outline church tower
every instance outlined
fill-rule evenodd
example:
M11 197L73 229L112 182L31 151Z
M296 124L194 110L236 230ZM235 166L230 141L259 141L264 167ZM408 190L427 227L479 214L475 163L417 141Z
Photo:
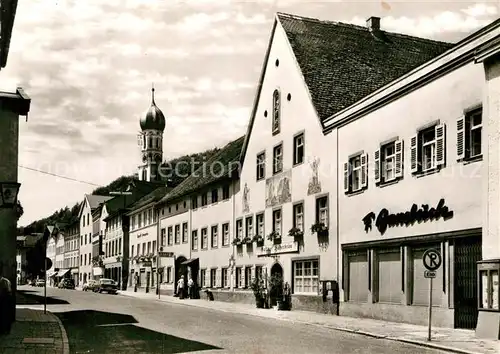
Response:
M141 153L142 163L138 168L138 174L139 180L151 182L161 180L161 176L159 170L163 158L162 153L162 140L166 122L165 118L161 110L156 105L154 95L155 90L153 86L152 91L152 98L151 105L147 112L140 120L141 133L139 135L139 144L141 147Z

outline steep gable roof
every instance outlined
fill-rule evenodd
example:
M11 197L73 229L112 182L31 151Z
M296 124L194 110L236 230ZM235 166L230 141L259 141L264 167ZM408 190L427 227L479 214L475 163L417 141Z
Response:
M365 27L337 22L320 20L283 13L277 13L273 26L260 77L244 145L241 154L241 162L243 162L255 117L272 42L278 21L283 28L312 100L313 104L321 123L326 119L401 76L452 48L454 44L425 39L401 34L392 33L381 30L372 32Z
M245 136L243 136L229 143L214 156L206 162L175 188L161 199L158 204L161 204L181 198L191 193L201 189L213 183L226 179L234 178L239 172L239 159Z
M85 195L89 203L91 210L93 211L97 208L98 208L100 204L105 202L113 198L112 196L107 196L95 195L89 194L91 195Z

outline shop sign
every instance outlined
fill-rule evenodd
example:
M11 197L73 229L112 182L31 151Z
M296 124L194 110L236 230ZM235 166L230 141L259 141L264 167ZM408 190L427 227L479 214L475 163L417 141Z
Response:
M172 252L160 252L158 253L159 257L166 258L172 258L174 257L174 253Z
M137 238L145 237L149 235L148 234L146 231L145 233L141 233L137 234Z
M290 243L285 243L273 245L270 247L264 246L263 245L262 250L258 255L258 257L262 257L280 254L286 253L290 253L299 252L299 247L298 242L288 242Z
M362 220L364 224L366 233L371 230L373 221L375 221L375 225L381 234L385 233L388 227L405 226L411 226L416 222L420 223L421 222L437 220L443 217L443 221L453 217L454 212L448 209L444 199L440 199L436 207L429 208L429 204L422 204L420 208L415 204L413 204L409 211L392 214L386 209L384 207L376 216L374 212L368 213Z

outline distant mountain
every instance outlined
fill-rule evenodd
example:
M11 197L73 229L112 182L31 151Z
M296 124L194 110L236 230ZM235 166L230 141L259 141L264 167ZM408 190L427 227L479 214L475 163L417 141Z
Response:
M162 173L163 179L169 186L174 187L178 185L203 163L211 158L220 151L219 147L202 152L183 156L167 161L162 164ZM18 228L18 235L39 232L43 232L45 225L52 225L57 224L63 226L72 224L78 220L78 215L81 203L81 200L70 208L67 206L55 212L48 217L34 221L30 224L24 227ZM99 195L109 195L109 191L118 191L123 190L128 186L130 182L137 178L136 174L131 176L121 176L106 186L97 188L90 194Z

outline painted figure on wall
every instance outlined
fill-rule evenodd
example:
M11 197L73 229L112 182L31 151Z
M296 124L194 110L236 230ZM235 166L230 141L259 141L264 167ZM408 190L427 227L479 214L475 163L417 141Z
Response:
M245 184L243 192L243 213L247 213L250 211L249 204L249 189L246 183Z
M318 171L320 162L320 158L313 158L309 163L312 171L310 180L308 186L308 195L316 194L321 192L321 183L319 180L319 176Z
M286 203L291 201L291 172L292 171L288 170L279 175L270 178L266 180L266 207L271 207Z

